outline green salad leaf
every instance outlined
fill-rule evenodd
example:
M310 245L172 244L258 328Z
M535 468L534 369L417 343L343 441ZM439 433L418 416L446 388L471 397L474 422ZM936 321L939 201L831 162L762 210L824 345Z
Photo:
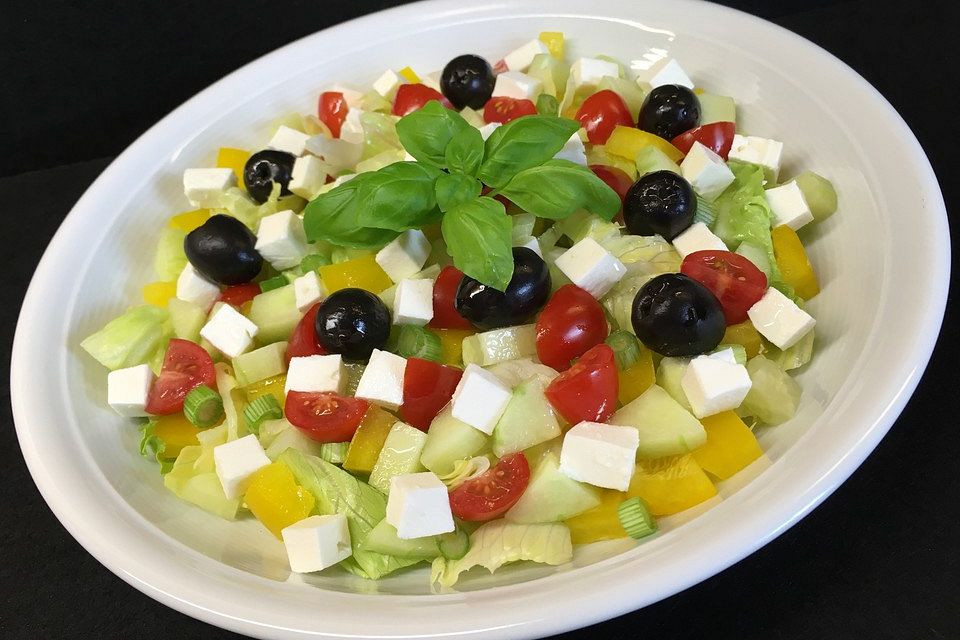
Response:
M468 175L456 173L443 173L438 178L435 185L437 203L441 211L445 212L456 206L475 199L479 196L482 190L482 184Z
M729 247L736 247L745 242L762 249L769 256L772 284L782 279L776 265L771 234L772 212L764 194L764 175L763 168L759 166L730 160L728 164L736 179L714 202L712 208L716 218L713 228L714 233Z
M173 468L174 462L164 457L166 446L166 442L155 433L156 419L150 419L141 426L141 439L138 450L141 456L154 460L159 464L161 475L165 475Z
M483 159L485 148L483 139L478 129L471 126L460 130L453 136L445 150L445 165L451 172L474 176L477 172Z
M399 233L386 229L360 226L358 220L362 206L360 192L364 180L379 172L370 172L358 176L311 201L306 207L304 217L304 228L308 241L313 242L320 240L339 246L366 249L370 249L382 247L396 237Z
M158 240L154 260L154 269L160 279L166 281L176 280L188 262L184 248L184 241L187 233L180 229L167 226L161 230Z
M165 338L169 337L169 315L166 309L147 305L132 308L120 316L110 321L101 329L83 340L80 346L99 362L110 370L120 369L146 363L163 345Z
M444 239L455 266L467 275L500 291L505 290L513 274L512 237L512 224L501 203L489 197L480 197L450 209L442 219L441 228Z
M184 447L170 469L164 476L164 485L178 497L222 518L230 520L235 519L240 506L241 498L230 499L226 498L216 472L213 452L213 448L227 441L226 427L220 426L205 431L197 438L201 440L200 445Z
M496 188L504 187L511 179L522 171L538 166L552 159L563 147L572 135L578 131L580 126L578 122L558 117L542 116L530 116L516 119L495 129L487 140L484 160L478 172L478 177L487 185Z
M523 209L543 218L562 219L581 209L585 209L608 221L616 215L622 204L618 195L588 168L567 160L551 159L538 166L523 170L514 176L500 193Z
M437 167L444 167L446 163L446 150L456 134L471 127L459 113L446 108L438 101L430 101L423 107L401 118L395 127L403 148L420 162Z
M356 223L362 227L401 232L408 229L418 228L435 221L438 215L434 183L441 173L437 168L413 162L396 162L377 171L361 174L346 184L356 183L358 197Z
M538 114L548 116L557 116L559 109L559 102L556 97L547 93L542 93L538 98L536 102L536 109Z

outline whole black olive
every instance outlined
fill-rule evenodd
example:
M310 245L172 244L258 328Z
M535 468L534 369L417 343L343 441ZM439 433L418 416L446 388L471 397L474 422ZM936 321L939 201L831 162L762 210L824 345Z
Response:
M282 151L267 149L253 154L246 162L243 173L244 184L249 195L257 202L262 204L269 198L275 182L281 185L281 196L291 195L288 187L296 158L292 154Z
M704 353L714 350L722 339L726 328L725 318L720 303L711 291L695 280L683 274L673 273L656 276L639 290L634 300L631 321L637 337L650 349L665 356L690 356Z
M318 343L330 353L338 353L348 360L367 360L373 350L384 346L389 336L391 324L390 312L379 297L368 291L356 288L346 288L335 292L322 302L317 311L315 326Z
M642 104L637 125L639 129L653 133L665 139L670 140L683 133L698 126L700 119L701 109L699 100L692 90L680 85L663 85L652 90Z
M495 76L492 68L484 58L470 54L465 54L452 59L445 67L442 72L440 82L442 93L458 110L467 107L482 109L492 95L495 82Z
M513 251L514 273L505 291L501 292L468 276L462 278L456 294L455 305L457 312L481 330L485 330L521 324L533 317L547 302L551 289L551 279L548 268L542 258L529 248L515 247Z
M184 241L184 250L189 261L197 271L212 281L225 285L235 285L249 282L257 276L261 269L263 260L255 248L256 237L245 225L235 218L224 215L213 215L204 224L187 234Z
M689 183L681 176L669 170L662 170L642 175L630 188L624 199L624 221L631 234L645 236L660 235L670 242L692 224L697 207L697 196Z

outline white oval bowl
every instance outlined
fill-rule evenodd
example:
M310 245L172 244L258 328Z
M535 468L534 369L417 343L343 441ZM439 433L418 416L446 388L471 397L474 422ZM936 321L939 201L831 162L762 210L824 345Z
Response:
M762 20L719 6L691 1L595 0L586 12L579 0L465 4L460 0L436 0L382 12L317 33L261 58L200 93L144 134L99 177L70 213L45 253L23 304L12 357L11 390L18 435L29 468L46 501L70 533L102 563L133 586L173 608L216 625L262 638L465 636L511 638L546 635L597 622L646 605L711 576L770 541L812 509L852 473L890 427L919 380L939 331L949 279L949 238L943 200L929 163L907 126L885 100L855 72L810 42ZM181 502L163 489L156 467L135 455L136 430L105 407L105 371L79 350L78 342L139 297L139 286L151 278L151 254L156 233L170 214L187 208L179 180L184 167L211 165L218 146L256 147L265 143L269 121L288 111L312 112L318 92L335 81L369 84L385 67L435 70L456 54L474 51L493 60L543 30L565 31L572 56L606 53L628 62L670 52L701 87L737 98L741 130L785 141L785 176L810 168L832 178L840 195L840 213L805 235L824 290L808 305L818 320L816 358L798 377L805 393L794 420L760 434L768 458L720 486L721 498L664 522L663 533L636 546L622 541L585 547L571 565L555 568L519 564L492 575L470 574L459 592L429 595L426 568L369 583L338 572L302 577L289 574L282 546L252 520L229 524Z

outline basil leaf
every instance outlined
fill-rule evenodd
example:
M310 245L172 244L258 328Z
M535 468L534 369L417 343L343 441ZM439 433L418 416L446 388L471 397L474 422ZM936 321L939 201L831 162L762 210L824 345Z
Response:
M359 181L357 224L362 227L401 231L422 226L436 220L438 212L434 184L442 171L429 166L413 162L397 162L376 171L361 174L348 183Z
M559 112L559 102L555 97L547 93L541 93L536 102L536 109L538 114L548 116L556 116Z
M579 123L572 120L557 117L532 115L519 118L497 128L486 141L485 150L485 157L477 176L483 183L495 188L503 187L517 174L524 170L540 165L553 157L579 128Z
M441 229L444 239L455 266L469 276L484 284L501 291L505 290L512 277L514 267L511 242L511 222L500 202L488 197L480 197L454 207L443 216Z
M437 167L445 167L445 151L455 134L467 128L472 128L459 113L443 107L439 101L430 101L423 107L403 117L397 122L396 131L403 148L418 161Z
M440 209L445 212L463 203L474 199L480 195L483 186L475 179L463 174L449 174L443 173L436 181L435 186L437 203Z
M586 167L566 160L554 159L540 166L524 170L516 175L500 192L504 196L525 210L540 217L555 219L564 218L581 209L585 209L606 220L611 220L621 208L622 204L616 192Z
M457 172L468 175L474 176L479 168L483 158L485 148L483 139L478 129L471 126L457 132L451 140L445 151L445 164L451 172Z
M369 249L381 247L395 238L399 234L389 230L364 228L358 224L359 205L360 201L358 195L365 173L316 198L307 205L304 212L304 228L309 243L321 240L339 246Z

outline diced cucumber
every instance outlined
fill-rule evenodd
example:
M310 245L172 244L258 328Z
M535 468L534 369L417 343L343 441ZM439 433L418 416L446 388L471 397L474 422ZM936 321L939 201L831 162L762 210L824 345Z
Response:
M291 425L274 437L272 441L265 451L268 458L272 461L277 460L282 453L288 449L295 449L309 455L320 457L322 445L303 434L301 430Z
M369 484L385 494L389 494L390 482L394 476L418 472L424 470L419 460L428 434L399 420L390 430L369 477Z
M524 358L496 364L486 369L491 373L498 377L503 384L512 389L524 381L535 377L540 379L544 387L560 374L557 371L546 365L536 362L529 358Z
M823 221L835 213L838 205L836 192L831 182L827 179L812 171L806 171L797 176L794 180L800 189L814 217L815 222Z
M736 104L733 98L715 94L703 93L698 95L700 106L700 126L718 122L736 122Z
M458 526L455 531L437 536L437 542L440 553L443 557L449 560L457 560L463 558L470 549L470 542L469 535L466 530Z
M507 520L518 523L534 523L562 521L599 506L601 502L599 490L570 478L560 472L558 458L552 452L544 456L534 471L527 487L520 499L504 516Z
M544 393L545 385L539 376L533 376L522 383L513 390L511 398L492 435L493 439L492 444L494 456L500 457L554 439L561 434L560 425L553 410Z
M476 128L480 128L486 124L486 123L481 112L475 109L468 107L464 107L460 112L461 116L470 124Z
M675 400L685 409L690 411L691 407L682 388L681 381L691 358L677 357L664 357L657 368L656 375L656 384L669 393L671 397Z
M272 420L264 420L260 425L259 431L256 435L261 445L264 449L268 448L277 437L287 429L292 427L291 423L284 418Z
M199 338L199 333L207 319L207 314L204 309L197 304L174 297L168 301L168 312L175 336L182 339L197 342Z
M472 457L480 452L488 443L488 435L453 417L451 407L449 403L433 421L430 426L421 456L421 463L429 470L441 476L448 474L453 471L455 461Z
M648 173L664 170L670 171L680 175L681 171L679 165L668 157L665 153L651 144L640 149L635 160L638 176L642 176Z
M286 373L286 362L285 355L288 343L282 340L237 356L232 362L236 379L239 386L246 386L255 382Z
M634 162L629 159L613 154L608 153L606 149L603 145L589 145L586 153L588 166L596 164L617 168L623 171L634 181L637 177L637 168Z
M533 235L534 229L536 222L536 215L529 213L519 213L511 216L512 230L512 241L516 243L527 239Z
M400 539L395 528L384 519L369 532L362 544L362 548L367 551L404 558L432 559L441 555L436 536L432 536L410 539Z
M297 308L295 294L293 285L289 285L259 294L252 301L248 317L260 329L257 338L257 342L262 345L287 339L300 320L302 315Z
M168 226L162 229L159 236L154 257L154 269L160 279L167 281L176 280L188 262L184 249L185 231Z
M754 244L747 242L742 242L737 249L736 253L748 259L760 270L764 273L769 281L772 279L772 270L769 257L765 249L761 248Z
M767 350L764 355L775 363L786 372L806 365L812 357L815 338L815 330L809 330L800 341L785 350L781 350L772 345L767 345Z
M536 334L535 325L529 324L492 330L466 337L463 341L462 358L465 365L473 363L483 366L488 366L502 362L516 359L536 356Z
M769 425L776 425L786 421L793 417L798 407L802 390L799 384L775 363L760 354L749 361L746 366L752 382L751 389L737 411L741 416L752 416Z
M698 420L666 391L657 385L653 385L637 398L617 411L610 419L610 423L623 426L631 426L637 429L640 435L637 458L656 458L687 453L703 445L706 441L706 432Z
M612 90L622 98L626 104L634 122L637 121L640 109L646 97L646 92L636 83L625 78L604 76L600 81L597 87L597 91L604 90Z

